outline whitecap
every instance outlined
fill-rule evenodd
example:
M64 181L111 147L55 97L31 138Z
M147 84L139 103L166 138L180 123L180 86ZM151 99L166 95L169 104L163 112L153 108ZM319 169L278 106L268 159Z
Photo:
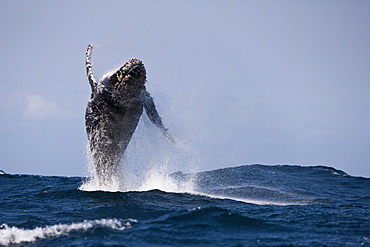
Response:
M84 220L83 222L67 224L60 224L49 226L41 227L37 227L33 229L26 229L18 228L14 226L11 227L6 224L2 224L0 227L0 245L18 244L28 242L33 242L39 240L50 238L55 238L61 236L65 236L72 232L86 232L93 228L98 227L102 227L120 231L131 227L131 223L138 222L132 219L127 220L111 219L99 219L97 220Z

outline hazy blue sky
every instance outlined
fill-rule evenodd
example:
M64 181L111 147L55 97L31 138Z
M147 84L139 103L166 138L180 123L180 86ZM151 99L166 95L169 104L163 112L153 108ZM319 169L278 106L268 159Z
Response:
M86 175L84 115L90 89L85 76L84 57L87 44L94 44L93 67L97 78L119 66L133 56L142 60L146 66L148 75L147 87L153 96L165 124L179 141L177 147L171 144L143 117L127 155L138 166L143 162L165 160L169 170L207 170L244 164L290 164L313 165L321 164L341 169L352 175L370 176L370 1L0 1L1 58L0 75L0 168L9 173L57 175Z

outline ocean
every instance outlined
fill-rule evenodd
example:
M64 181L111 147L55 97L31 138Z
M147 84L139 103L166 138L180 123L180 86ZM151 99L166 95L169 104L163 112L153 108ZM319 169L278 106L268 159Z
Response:
M71 177L0 174L0 245L5 246L370 246L370 179L351 176L335 168L322 166L270 165L243 165L241 166L187 174L178 172L156 179L171 185L160 189L152 188L148 185L142 189L124 191L94 190L92 181L84 177Z

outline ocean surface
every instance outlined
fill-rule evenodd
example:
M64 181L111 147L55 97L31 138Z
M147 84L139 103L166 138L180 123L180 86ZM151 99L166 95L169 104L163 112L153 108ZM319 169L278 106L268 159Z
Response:
M177 172L158 179L173 186L161 190L148 187L142 190L130 191L96 191L88 179L79 177L68 177L0 174L0 245L7 246L370 246L370 178L348 176L345 172L330 167L320 166L309 167L286 165L245 165L242 166L189 174Z

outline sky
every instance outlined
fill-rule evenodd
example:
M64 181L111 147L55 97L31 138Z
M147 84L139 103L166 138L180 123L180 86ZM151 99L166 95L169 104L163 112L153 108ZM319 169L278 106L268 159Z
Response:
M247 164L266 164L323 165L342 170L351 175L370 177L370 1L196 1L16 1L0 0L0 169L8 173L68 176L85 176L87 168L86 149L87 139L84 127L84 114L90 91L85 74L84 56L88 44L94 44L93 67L96 79L118 67L133 56L143 60L147 70L147 88L153 97L165 125L177 140L177 145L168 142L144 115L126 154L128 160L137 166L150 162L164 162L170 171L181 170L185 172L223 168Z

